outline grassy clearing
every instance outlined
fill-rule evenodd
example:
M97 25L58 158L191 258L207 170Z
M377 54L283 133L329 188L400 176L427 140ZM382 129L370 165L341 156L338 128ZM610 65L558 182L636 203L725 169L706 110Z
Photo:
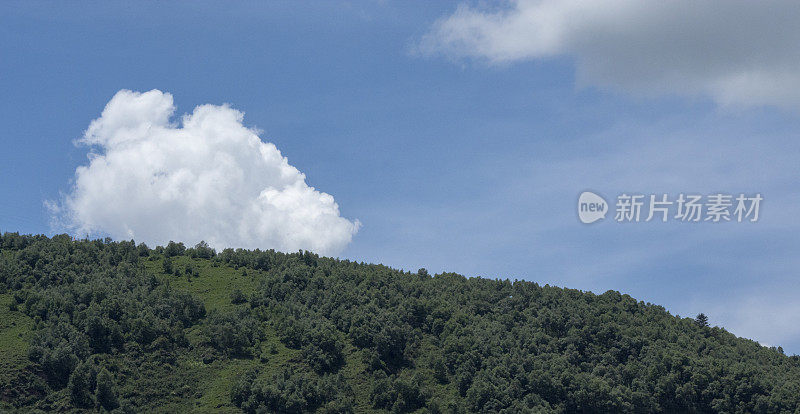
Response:
M347 344L345 349L346 357L345 364L341 369L341 373L352 387L354 392L355 406L354 408L355 412L370 412L374 411L370 400L370 385L371 379L366 369L366 365L363 361L363 351L358 350L350 344Z
M13 302L13 298L11 294L0 294L0 350L2 350L2 358L0 358L0 378L8 378L16 372L24 368L28 363L27 353L33 326L33 320L19 311L11 311L8 306Z
M250 369L258 368L263 376L269 376L298 355L299 351L286 348L278 339L271 327L265 325L264 330L266 335L261 344L262 355L255 355L251 358L240 358L217 360L207 364L193 357L185 357L178 360L175 375L191 375L196 382L197 397L191 406L165 406L166 411L172 410L198 412L237 413L242 411L232 405L230 401L231 386L237 378L243 375ZM173 267L177 270L178 276L174 273L168 274L164 272L163 259L145 262L147 271L153 274L176 290L188 292L203 301L207 311L217 310L222 311L233 309L238 306L249 306L246 304L236 305L231 302L231 294L238 289L246 295L253 293L256 289L261 272L248 269L248 274L223 264L217 265L208 260L183 257L172 257ZM199 274L187 278L186 267L197 270ZM192 340L197 332L190 332L186 335ZM268 349L273 349L275 353L271 354ZM199 325L195 330L203 329Z
M174 268L178 270L178 275L164 273L163 264L163 259L145 262L146 269L151 273L157 275L161 281L168 282L170 286L178 290L189 292L203 301L208 311L215 309L220 310L232 309L235 305L231 303L231 295L237 288L247 295L256 290L259 272L251 270L248 275L243 275L243 270L237 270L223 264L215 266L212 261L181 256L172 258ZM185 272L187 267L199 271L199 276L188 277Z

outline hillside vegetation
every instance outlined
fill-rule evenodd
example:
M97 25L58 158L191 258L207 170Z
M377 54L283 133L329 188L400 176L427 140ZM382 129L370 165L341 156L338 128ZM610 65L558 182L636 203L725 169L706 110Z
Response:
M800 360L694 319L672 316L665 309L610 290L602 295L520 281L467 278L454 274L429 275L423 268L413 274L381 266L320 257L308 252L287 254L270 251L225 250L217 253L203 243L190 249L175 243L153 249L132 242L76 241L65 235L50 237L4 233L0 247L0 411L89 410L124 412L408 412L431 413L493 412L517 413L532 412L706 412L757 413L800 412Z

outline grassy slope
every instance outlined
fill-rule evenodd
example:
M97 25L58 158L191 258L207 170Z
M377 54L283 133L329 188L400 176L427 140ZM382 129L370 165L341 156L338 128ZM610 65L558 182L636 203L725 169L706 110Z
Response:
M9 306L13 300L12 294L0 294L0 348L2 356L0 359L0 378L9 378L13 374L28 365L28 357L27 359L28 346L33 326L33 321L29 317L18 311L10 311Z
M28 358L28 350L33 328L33 320L21 312L10 310L10 304L14 302L13 295L9 293L2 293L0 297L0 407L3 407L3 396L24 381L23 372L27 371L31 365ZM6 255L11 253L0 252L0 254Z
M241 412L230 403L230 388L234 379L254 367L261 366L262 375L266 377L280 368L290 363L299 356L299 351L286 348L279 340L273 329L267 327L267 336L262 343L262 349L276 348L278 353L269 356L267 361L263 362L258 358L246 359L219 360L206 364L197 359L185 357L180 360L174 373L176 377L190 376L200 391L195 398L174 399L171 404L162 407L165 412L183 411L206 412ZM163 260L146 261L146 269L177 290L189 292L202 300L208 311L229 309L238 306L248 306L247 304L235 305L231 303L230 294L237 289L248 295L256 290L260 273L249 268L246 275L241 271L225 265L213 266L209 260L177 257L173 260L174 267L179 269L180 276L163 273ZM356 412L373 412L370 401L367 371L360 351L349 343L345 349L346 359L341 371L355 392ZM457 391L453 385L430 384L439 394L453 394ZM188 264L199 271L199 277L186 278L184 271ZM190 341L193 336L189 333Z
M236 306L247 306L232 304L230 298L232 291L239 289L248 295L257 285L253 277L243 276L241 272L226 266L213 267L208 260L177 257L173 259L174 267L180 269L181 276L164 274L162 260L145 262L148 272L156 275L176 290L189 292L204 302L207 311L227 309ZM189 376L196 385L198 393L194 398L178 399L170 405L163 407L165 412L183 411L208 412L241 412L230 403L230 386L234 378L245 373L248 369L261 363L258 359L217 360L207 364L189 355L178 360L175 376ZM292 351L282 346L272 332L268 332L272 335L269 339L279 345L279 353L271 359L269 365L284 363L290 358ZM187 278L183 271L189 264L199 271L199 277ZM193 336L190 331L188 337L192 340Z
M32 366L28 358L28 350L33 328L33 320L20 312L10 310L9 306L14 300L12 294L0 294L0 412L4 412L5 402L10 399L15 399L20 395L30 395L30 389L32 385L29 380L32 374Z

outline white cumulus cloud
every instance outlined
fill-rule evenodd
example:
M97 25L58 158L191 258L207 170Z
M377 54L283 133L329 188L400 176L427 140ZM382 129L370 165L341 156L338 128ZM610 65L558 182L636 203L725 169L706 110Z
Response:
M59 204L52 203L55 221L76 235L102 235L159 244L172 240L194 243L204 240L214 247L272 248L284 251L303 249L328 255L340 253L349 243L361 224L341 217L338 206L331 195L318 191L306 184L305 175L289 164L274 144L261 141L255 130L243 126L243 113L227 106L201 105L178 121L172 119L175 111L172 95L155 90L143 93L121 90L111 99L98 119L92 121L80 142L91 147L89 164L76 168L73 186Z
M439 20L417 46L423 54L442 54L456 58L475 58L495 64L566 56L575 60L579 84L634 93L638 95L671 94L709 97L724 106L774 105L800 110L800 2L788 0L731 0L723 2L702 0L618 0L596 1L570 0L515 0L490 9L460 5L454 13Z

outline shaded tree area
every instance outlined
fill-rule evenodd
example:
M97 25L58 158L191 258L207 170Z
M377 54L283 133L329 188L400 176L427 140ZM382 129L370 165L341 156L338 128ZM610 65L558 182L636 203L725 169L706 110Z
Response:
M186 400L203 397L204 389L188 379L177 390L161 391L158 381L147 382L147 373L174 370L180 361L201 371L215 360L250 367L226 381L228 403L245 412L360 412L365 410L438 413L487 412L729 412L748 413L797 412L800 408L800 359L708 325L708 317L680 318L662 308L614 291L599 294L539 285L533 282L468 278L450 273L431 275L424 269L414 272L321 257L308 252L286 253L226 249L218 253L202 243L188 249L177 243L153 249L132 242L74 241L67 237L22 236L6 232L0 241L0 293L13 294L12 305L36 321L29 350L31 382L40 379L37 387L20 388L14 404L35 408L138 411L170 393ZM167 283L190 274L203 284L200 269L229 269L255 287L217 295L227 305L208 311L200 299ZM139 388L130 392L134 380Z

